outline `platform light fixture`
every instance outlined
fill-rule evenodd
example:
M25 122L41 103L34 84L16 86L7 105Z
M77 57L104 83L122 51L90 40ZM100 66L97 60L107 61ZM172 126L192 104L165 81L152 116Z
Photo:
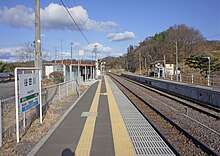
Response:
M210 57L204 56L206 57L201 57L204 58L208 59L208 86L210 86Z

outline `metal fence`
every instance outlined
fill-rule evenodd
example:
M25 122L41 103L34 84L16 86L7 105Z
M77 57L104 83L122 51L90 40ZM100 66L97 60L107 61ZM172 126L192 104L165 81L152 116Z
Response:
M208 77L204 77L198 74L191 73L187 73L189 74L179 75L178 79L180 82L189 83L197 85L208 86L213 88L213 89L217 88L215 89L220 89L220 76L218 75L210 75L210 77L208 81ZM174 75L169 75L171 76L167 76L166 79L176 81L176 76Z
M16 132L15 113L15 97L14 97L9 98L0 100L0 146L1 146L7 142L11 142L15 140L16 140ZM71 81L63 83L53 85L45 87L42 90L42 95L43 113L45 113L46 112L49 105L51 102L61 100L65 97L71 94L77 94L78 86L78 85L75 79L74 81ZM19 111L19 122L20 132L21 136L23 136L27 130L27 129L36 118L38 118L39 113L39 106L37 109L37 107L31 109L24 113L21 113L21 111Z

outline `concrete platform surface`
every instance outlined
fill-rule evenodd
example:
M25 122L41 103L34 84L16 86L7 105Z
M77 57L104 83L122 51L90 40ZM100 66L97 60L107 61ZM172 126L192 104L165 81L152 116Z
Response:
M40 142L35 147L28 155L31 156L35 155L38 156L47 156L51 155L56 156L72 155L83 156L109 156L118 155L122 156L139 155L174 155L173 153L147 121L142 116L126 97L110 79L106 76L90 86L88 90L74 103L64 115Z

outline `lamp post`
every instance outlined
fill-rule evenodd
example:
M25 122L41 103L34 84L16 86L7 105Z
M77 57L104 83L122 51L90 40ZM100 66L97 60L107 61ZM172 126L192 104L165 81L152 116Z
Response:
M201 57L203 58L207 58L208 60L208 86L210 86L210 57Z

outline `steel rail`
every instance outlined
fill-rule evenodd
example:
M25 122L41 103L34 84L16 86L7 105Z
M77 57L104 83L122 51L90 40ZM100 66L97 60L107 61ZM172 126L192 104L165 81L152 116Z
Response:
M184 102L174 97L172 96L174 95L168 95L168 93L165 93L161 91L159 91L153 87L147 86L149 85L144 85L139 82L132 80L123 76L117 75L121 77L126 78L126 80L127 80L140 86L146 89L148 89L165 97L169 98L182 104L183 105L184 105L198 111L203 113L207 115L217 119L218 120L220 120L220 116L215 114L213 114L202 109L191 105ZM204 107L208 109L210 109L217 112L218 114L219 110L219 109L207 106L201 105ZM201 107L200 103L193 101L195 103L200 105ZM183 100L187 100L189 99L185 99Z
M178 130L183 133L186 137L192 140L196 146L200 148L201 150L210 155L214 156L218 156L219 155L208 146L194 137L194 136L185 130L180 126L170 119L160 111L151 105L138 95L132 91L127 87L120 82L115 78L110 75L112 74L109 74L111 77L123 87L135 96L141 101L147 105L158 114L166 120ZM121 90L123 93L125 92ZM128 95L127 97L129 98Z

